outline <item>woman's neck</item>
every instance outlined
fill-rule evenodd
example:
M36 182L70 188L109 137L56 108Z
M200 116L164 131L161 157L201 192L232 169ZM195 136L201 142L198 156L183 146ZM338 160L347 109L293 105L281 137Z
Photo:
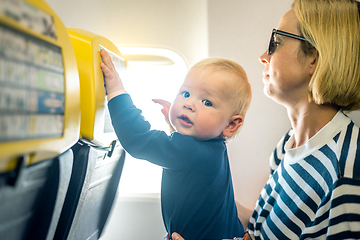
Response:
M294 143L293 148L298 147L303 145L312 137L318 132L328 123L331 121L338 111L338 107L331 105L318 105L314 103L307 103L306 106L294 108L288 108L287 110L290 121L293 129L295 142Z

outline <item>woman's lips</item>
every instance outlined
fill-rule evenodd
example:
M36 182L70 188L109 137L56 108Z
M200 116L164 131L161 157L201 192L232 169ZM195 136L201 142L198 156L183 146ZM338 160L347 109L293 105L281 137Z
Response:
M263 82L264 82L269 79L270 75L266 72L263 72L263 77L262 78Z

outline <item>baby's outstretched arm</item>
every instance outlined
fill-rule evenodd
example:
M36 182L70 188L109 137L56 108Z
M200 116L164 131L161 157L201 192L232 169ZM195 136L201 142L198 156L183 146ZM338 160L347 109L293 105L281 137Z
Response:
M122 82L117 72L109 54L105 51L107 50L101 49L100 54L103 60L104 61L100 63L100 66L105 76L105 80L107 95L107 100L110 101L113 97L126 93Z

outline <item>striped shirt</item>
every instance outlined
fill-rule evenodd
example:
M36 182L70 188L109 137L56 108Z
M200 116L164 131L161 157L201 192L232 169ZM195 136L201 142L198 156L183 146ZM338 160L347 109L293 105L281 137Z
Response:
M249 231L253 239L360 239L360 137L359 128L345 115L340 110L334 118L304 145L297 148L291 149L294 141L291 129L281 140L270 158L271 175L259 197L249 224Z

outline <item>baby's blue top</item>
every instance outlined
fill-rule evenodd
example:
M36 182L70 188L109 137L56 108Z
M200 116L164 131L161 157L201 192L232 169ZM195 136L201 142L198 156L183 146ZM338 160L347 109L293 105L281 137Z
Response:
M162 214L166 230L171 234L176 231L187 240L195 240L229 239L243 236L244 230L238 218L237 213L225 140L221 138L213 139L206 141L199 141L190 136L185 136L176 132L168 136L164 131L150 130L150 124L144 120L140 110L136 108L128 94L122 94L110 100L108 104L113 126L121 144L128 153L136 158L143 159L163 167L161 198Z

